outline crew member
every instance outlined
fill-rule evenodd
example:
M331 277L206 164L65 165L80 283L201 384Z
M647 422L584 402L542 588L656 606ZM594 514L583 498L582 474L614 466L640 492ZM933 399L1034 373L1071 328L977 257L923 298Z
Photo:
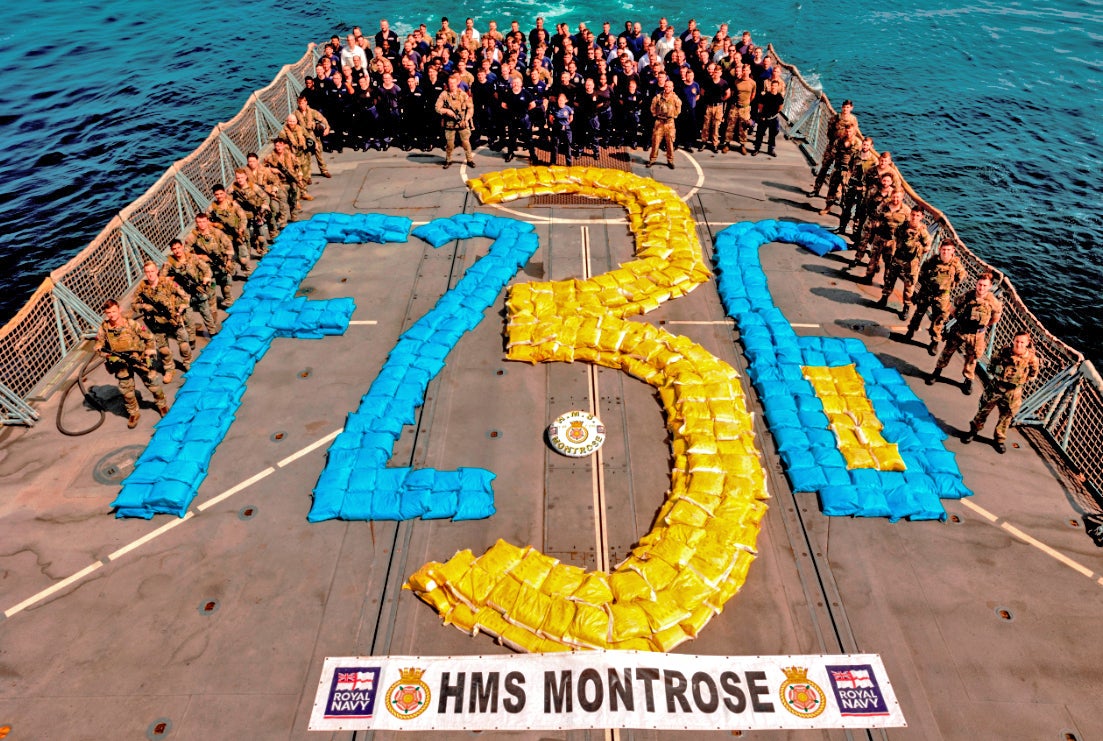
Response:
M160 356L164 384L173 383L175 363L169 343L169 335L177 342L185 373L189 370L192 357L190 341L187 325L187 313L190 303L188 293L169 276L161 276L155 263L147 260L143 266L144 277L137 286L132 304L133 308L141 313L147 328L153 336L156 348Z
M674 92L673 80L667 79L660 94L656 95L651 103L650 111L654 121L652 133L652 141L647 167L653 166L657 156L660 144L663 144L667 155L668 167L674 170L674 140L676 132L676 120L681 111L681 101Z
M445 160L443 168L448 169L451 165L451 160L455 145L455 140L458 134L469 167L475 167L471 145L471 136L473 113L474 112L471 97L466 93L459 89L459 76L454 74L448 78L446 91L440 94L436 102L435 111L441 116L445 142Z
M221 288L223 308L228 308L233 302L232 281L235 255L233 245L229 237L212 224L207 214L201 212L195 215L195 228L184 238L183 247L208 260L214 280ZM209 295L210 310L213 316L217 307L216 293L212 290Z
M110 299L103 305L105 319L99 327L94 351L105 358L105 364L109 372L113 373L118 381L128 415L128 428L135 428L140 418L139 408L133 376L137 375L154 395L158 411L163 417L168 411L168 404L157 374L151 367L156 355L156 351L153 337L147 328L135 319L124 317L117 301Z
M913 292L922 260L930 248L932 238L923 222L924 211L917 206L911 210L905 223L897 227L895 235L895 248L892 258L886 261L886 270L881 298L878 302L878 307L885 308L897 280L902 280L902 298L903 304L898 314L901 319L905 319L910 311Z
M962 392L966 395L972 394L977 359L984 352L988 330L998 322L1002 312L1002 305L991 293L993 275L989 271L978 277L973 291L957 301L952 314L955 320L942 351L937 360L935 368L926 380L927 385L933 384L956 352L961 349L964 359Z
M212 224L230 238L240 269L241 275L248 276L252 270L250 257L248 228L249 218L243 208L231 197L222 184L216 184L213 189L214 199L208 208L207 214Z
M934 356L938 345L941 341L943 328L951 313L953 304L952 298L957 286L965 279L965 270L956 254L954 241L947 239L940 244L938 254L926 260L920 270L916 300L916 309L908 327L905 339L910 341L918 329L928 309L932 312L929 332L931 339L927 348L929 355Z
M1021 407L1024 386L1038 376L1040 364L1032 345L1030 333L1023 331L1015 335L1010 345L1003 348L995 354L989 365L989 380L981 396L978 411L970 423L970 429L962 438L963 443L970 443L980 431L992 410L998 407L999 415L994 434L994 447L1001 454L1006 453L1006 439L1007 431L1015 415Z
M191 309L197 312L203 320L208 337L213 337L219 327L212 312L210 295L212 291L213 276L209 261L188 250L179 239L174 239L170 246L170 252L161 270L163 276L171 277L188 295ZM187 320L186 324L189 334L189 341L193 346L196 341L194 326Z

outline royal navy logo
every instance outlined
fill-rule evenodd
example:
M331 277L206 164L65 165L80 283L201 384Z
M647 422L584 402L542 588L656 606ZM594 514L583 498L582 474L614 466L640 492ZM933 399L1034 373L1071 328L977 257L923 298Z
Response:
M334 669L324 714L324 718L372 718L373 714L380 671L380 667L338 667Z
M839 708L840 714L844 716L881 716L888 715L889 711L877 678L876 672L871 664L861 665L825 665Z
M808 669L803 667L782 667L787 679L779 687L779 696L785 708L791 713L799 717L810 719L819 716L826 708L824 691L807 677Z
M402 668L400 671L401 679L390 686L386 694L386 703L388 711L397 718L404 720L415 718L423 713L428 707L430 699L430 687L421 680L424 670L415 668Z

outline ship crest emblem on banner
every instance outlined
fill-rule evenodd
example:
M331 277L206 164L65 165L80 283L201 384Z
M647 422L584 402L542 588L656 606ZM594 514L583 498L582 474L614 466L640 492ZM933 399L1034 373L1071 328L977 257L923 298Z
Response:
M787 679L779 687L779 696L785 708L791 713L802 718L814 718L820 715L826 708L825 696L823 690L815 683L808 679L808 671L806 667L782 667Z
M403 720L415 718L420 715L428 708L430 699L430 687L421 680L424 670L410 667L400 669L400 680L391 685L387 691L386 698L386 706L390 713L396 717Z

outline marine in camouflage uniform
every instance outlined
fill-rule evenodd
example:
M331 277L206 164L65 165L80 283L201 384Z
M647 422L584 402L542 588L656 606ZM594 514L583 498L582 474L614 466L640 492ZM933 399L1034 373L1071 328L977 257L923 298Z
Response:
M886 151L878 155L877 165L866 172L864 198L858 205L855 217L855 228L853 232L853 241L857 244L866 239L865 227L869 217L877 204L877 200L885 182L885 176L889 176L889 183L894 188L902 188L903 182L898 171L892 161L890 152Z
M887 202L882 204L872 221L870 244L870 258L863 282L871 284L883 257L887 265L892 261L896 244L897 230L907 222L911 209L903 200L903 190L895 187Z
M308 99L301 94L297 100L297 110L296 115L300 125L304 130L307 141L307 170L306 174L309 180L309 160L311 153L318 164L320 173L323 177L331 178L332 176L323 157L323 137L331 131L328 120L318 111L309 106Z
M156 354L153 336L143 324L134 319L123 317L121 308L116 301L110 300L102 307L106 318L98 329L95 351L104 357L107 370L114 374L119 383L119 389L123 396L128 416L128 427L132 429L137 426L140 416L134 378L136 374L154 395L158 410L163 417L168 411L168 404L156 372L151 366Z
M150 261L143 265L144 278L136 288L132 306L141 313L147 327L153 336L160 358L164 384L172 383L175 365L169 341L170 336L176 339L185 373L190 367L192 356L190 338L187 325L187 313L190 303L188 294L169 276L160 276L156 264Z
M743 66L739 80L733 85L734 99L729 109L724 135L722 152L729 152L729 144L733 139L733 134L737 135L740 148L742 154L747 154L746 147L748 136L748 132L752 126L751 111L752 102L755 96L757 88L756 83L750 79L750 66Z
M311 184L310 152L307 145L308 139L306 130L294 112L286 117L285 124L277 136L286 141L295 161L298 174L305 185ZM312 199L304 197L304 201Z
M212 224L226 234L230 238L242 275L248 275L252 270L249 248L248 216L242 207L232 198L223 185L219 184L213 187L214 199L208 208L207 214Z
M858 160L861 156L863 139L858 134L856 128L850 127L847 131L847 137L834 146L834 162L828 186L828 191L824 208L820 211L820 215L826 215L830 212L831 206L841 200L841 194L846 192L852 172L852 163Z
M916 207L909 212L907 222L897 227L895 235L895 249L891 260L887 261L882 296L877 305L884 308L898 279L902 280L902 307L899 312L899 317L904 320L910 311L913 293L922 260L931 247L931 237L922 220L924 211Z
M858 221L858 213L865 199L867 184L867 177L876 169L878 162L878 157L873 149L873 140L870 136L863 140L862 146L857 157L852 159L850 165L850 171L841 204L840 224L838 230L838 234L845 234L851 220Z
M269 243L277 238L279 233L288 223L290 216L290 211L288 203L288 192L279 176L270 168L262 163L257 153L248 153L246 169L251 182L261 188L269 198L268 235Z
M169 254L161 270L163 276L171 277L188 295L191 309L199 313L209 336L213 336L219 328L212 310L210 295L212 291L213 276L209 261L191 252L177 239L172 242ZM194 345L196 340L194 325L188 320L186 326L188 330L189 342Z
M444 131L445 149L445 161L442 168L446 169L451 166L451 160L455 145L455 141L458 136L469 167L475 166L471 144L471 133L473 126L474 107L471 95L459 88L460 76L453 74L447 79L447 88L438 97L435 103L435 111L441 118L441 123Z
M298 164L286 141L282 139L275 139L274 148L265 158L263 163L280 181L287 193L288 215L289 219L293 219L298 215L300 198L312 201L312 197L305 193L306 185L299 173Z
M878 180L875 188L871 189L867 186L866 200L861 210L864 215L863 224L860 230L856 230L853 242L855 252L849 267L855 267L859 265L869 250L871 229L865 228L870 226L868 217L879 214L881 209L890 199L894 190L892 184L891 177L883 177Z
M655 96L651 103L650 110L654 121L652 133L652 142L647 166L651 167L655 162L661 143L666 151L669 168L674 169L674 142L676 131L676 121L681 111L681 101L674 92L674 86L673 81L668 79L664 85L663 92Z
M852 113L853 105L850 100L845 100L841 107L841 111L830 119L827 129L828 143L823 155L822 163L809 197L817 197L821 188L827 180L828 175L834 162L835 147L849 136L848 128L852 126L855 131L859 130L857 117Z
M253 256L259 258L267 252L267 226L270 214L269 197L261 187L251 182L246 169L237 169L235 173L235 180L230 191L231 196L246 214L248 242Z
M984 273L977 279L974 291L960 298L953 309L954 324L950 331L943 349L936 362L935 368L926 381L927 385L933 384L956 352L961 349L964 359L962 392L967 395L971 395L977 359L985 350L988 329L997 324L1002 312L1002 305L990 292L993 276L989 273Z
M1021 406L1024 386L1038 376L1040 364L1032 345L1029 333L1020 331L1013 339L1011 345L1005 347L994 355L989 365L989 380L981 397L977 413L971 421L969 432L961 438L964 443L970 443L980 431L992 410L999 408L999 415L994 434L994 444L997 451L1002 454L1006 452L1005 442L1008 428Z
M195 216L196 226L183 241L183 247L208 260L214 281L221 289L223 308L228 308L233 302L232 289L235 255L233 244L228 236L213 225L206 213L200 213ZM217 307L216 292L212 290L209 294L210 309L213 315Z
M941 341L943 328L950 315L953 303L952 297L957 287L965 278L965 271L959 259L953 242L946 240L939 245L939 254L930 258L921 265L915 302L916 309L908 327L905 339L911 340L918 329L928 309L931 311L931 323L929 331L931 339L927 352L933 356L938 345Z

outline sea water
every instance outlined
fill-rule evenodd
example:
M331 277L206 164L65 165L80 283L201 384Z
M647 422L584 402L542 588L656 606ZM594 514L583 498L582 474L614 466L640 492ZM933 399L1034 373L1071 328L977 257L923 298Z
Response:
M1026 302L1050 330L1098 362L1103 356L1102 308L1097 297L1103 272L1103 93L1103 3L1097 0L1027 2L931 0L925 3L887 3L875 0L783 0L740 7L711 0L695 4L493 2L481 4L430 1L413 10L408 5L342 0L257 0L248 4L209 0L100 0L48 0L32 3L5 3L0 15L0 285L0 321L7 321L48 274L85 246L119 210L150 187L172 163L197 147L216 123L233 117L251 91L267 85L282 65L299 59L309 42L347 33L356 24L373 36L383 16L402 34L422 22L435 31L443 14L459 30L468 14L481 30L493 18L504 31L515 18L527 34L536 16L599 30L607 19L618 32L626 20L639 20L648 34L664 13L680 32L692 14L706 35L726 21L733 36L750 29L757 44L770 43L836 103L853 98L863 132L876 138L876 147L891 150L906 178L924 198L945 212L969 247L1010 276Z

